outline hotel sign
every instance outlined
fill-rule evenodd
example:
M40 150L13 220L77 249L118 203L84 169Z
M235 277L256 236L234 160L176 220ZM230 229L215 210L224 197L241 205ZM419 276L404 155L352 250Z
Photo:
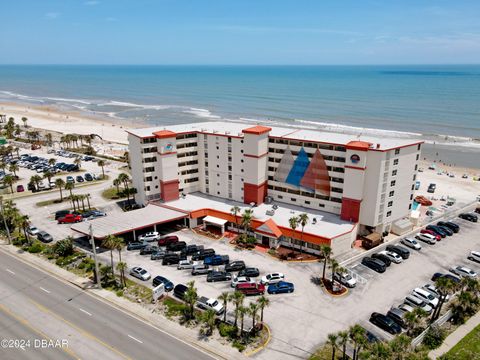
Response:
M352 154L350 158L350 161L354 164L358 164L360 161L360 156L356 154Z

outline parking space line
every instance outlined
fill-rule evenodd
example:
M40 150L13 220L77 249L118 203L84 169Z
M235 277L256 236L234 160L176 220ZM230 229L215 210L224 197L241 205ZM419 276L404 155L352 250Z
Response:
M42 287L39 287L41 290L47 293L52 293L50 291Z
M92 314L81 308L78 309L89 316L92 316Z
M144 343L140 340L128 334L127 333L128 337L129 337L134 340L142 344Z
M6 271L12 274L12 275L16 275L14 274L16 273L11 270L7 268Z

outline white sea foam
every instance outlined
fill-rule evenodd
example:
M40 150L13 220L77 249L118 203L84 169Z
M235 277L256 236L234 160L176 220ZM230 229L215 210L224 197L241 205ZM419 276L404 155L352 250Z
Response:
M210 110L199 108L190 108L182 112L187 113L203 118L214 119L221 119L221 117L217 115L213 115Z
M43 102L45 101L40 98L24 95L8 91L0 91L0 93L2 93L8 96L23 100L38 102L45 103Z
M103 103L99 103L98 106L111 106L126 107L140 109L162 110L168 109L174 107L171 105L145 105L133 103L117 101L111 101Z
M45 99L54 101L69 102L79 103L87 105L93 104L92 103L86 100L81 99L65 98L46 97L42 99Z

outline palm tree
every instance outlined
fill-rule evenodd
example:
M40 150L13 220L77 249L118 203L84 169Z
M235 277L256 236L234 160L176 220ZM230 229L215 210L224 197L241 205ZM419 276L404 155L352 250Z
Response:
M338 334L340 341L340 343L339 343L342 347L342 354L343 352L342 359L344 360L347 358L346 351L346 347L348 342L349 336L348 332L346 331L342 331L338 333Z
M65 181L61 178L58 178L55 180L55 184L58 188L60 193L60 202L63 202L63 196L62 189L65 185Z
M110 252L111 262L111 266L112 274L113 278L115 278L114 267L113 254L113 250L115 250L115 246L113 238L115 237L112 235L108 235L103 241L103 246L109 250Z
M121 183L121 181L117 178L113 180L113 184L116 188L117 196L120 193L119 186Z
M17 136L21 135L22 132L19 124L16 124L15 127L14 134Z
M72 190L74 189L74 183L70 182L66 182L68 183L65 183L65 190L68 190L70 193L70 198L73 198L73 194Z
M46 133L45 136L46 141L48 146L52 146L53 142L53 137L51 133Z
M241 322L240 335L241 336L243 335L244 325L244 318L247 313L248 315L249 309L243 305L238 308L238 314L239 312Z
M248 237L248 233L250 229L251 223L253 216L253 210L251 209L245 209L241 219L241 224L244 229L244 237L245 239Z
M244 294L238 291L235 291L231 294L230 301L234 304L235 308L234 312L235 316L234 326L236 327L237 326L239 311L240 305L242 307L245 296Z
M395 359L399 360L403 359L404 355L404 354L408 353L409 349L411 345L411 338L404 334L401 334L397 336L389 343L392 354L393 355Z
M97 165L101 167L102 171L102 179L106 178L105 177L105 173L104 171L105 161L103 160L99 160L97 163Z
M237 229L237 233L239 233L238 220L237 218L238 214L241 210L239 206L234 206L230 209L230 213L233 215L234 215L236 227Z
M187 283L187 289L184 295L184 300L186 303L188 307L188 313L187 318L191 320L194 316L194 307L198 298L198 295L197 290L195 287L195 281L191 281Z
M19 219L18 220L18 226L22 228L26 239L29 244L30 242L30 238L27 230L30 224L28 215L21 215Z
M224 311L223 318L223 322L226 322L227 308L228 303L230 299L230 293L228 292L222 292L218 299L223 302Z
M85 197L87 201L88 207L90 210L91 208L90 201L91 195L92 194L89 193L85 194Z
M121 282L122 287L126 287L125 272L125 271L127 268L127 264L124 262L118 262L116 267L119 272L120 272L121 276Z
M308 214L304 213L303 213L298 216L299 223L301 227L301 243L300 252L302 252L302 250L304 242L303 243L304 228L308 223L309 219Z
M441 312L443 306L446 301L448 295L452 293L456 287L456 284L450 279L444 277L440 277L435 280L435 286L437 290L440 295L439 302L433 313L431 318L431 322L437 320Z
M53 167L56 163L56 159L55 158L51 158L48 160L48 164Z
M327 245L323 245L321 248L321 254L323 258L323 267L322 280L325 281L326 266L329 259L332 253L332 252L331 248Z
M118 180L124 184L125 191L127 194L127 199L129 206L130 204L130 193L128 185L130 179L127 173L122 173L118 175Z
M328 261L330 262L331 274L331 282L332 288L333 290L334 280L334 275L335 273L338 269L340 265L339 264L336 260L337 259L332 258Z
M264 310L265 308L269 306L270 302L269 299L262 295L257 300L258 305L259 303L260 311L260 320L263 328Z
M357 354L360 350L359 345L363 344L362 343L362 338L365 339L366 330L364 328L357 324L353 325L355 326L350 327L349 331L349 335L352 340L354 344L353 355L353 360L357 359Z
M288 220L289 222L290 228L292 229L293 233L292 237L291 238L292 242L292 246L294 245L295 231L298 226L299 221L298 217L294 216Z
M15 184L15 178L11 175L9 174L4 176L3 182L5 186L9 186L11 190L12 195L14 193L13 186L14 182Z
M17 174L18 169L19 171L19 166L16 164L12 164L14 163L10 164L9 169L10 172L14 172L13 173L16 178Z
M41 179L43 178L38 175L34 175L30 178L30 182L34 183L37 189L39 188L39 183L43 180Z
M78 166L79 169L81 169L81 159L80 157L76 157L74 161L74 164Z
M252 319L252 324L253 330L255 333L256 329L256 320L258 316L259 307L260 306L256 303L253 302L249 304L249 314L251 315Z
M21 119L23 123L25 128L29 127L27 125L28 118L26 117L22 117Z
M333 333L327 335L327 345L331 346L332 348L332 355L331 359L334 360L335 360L335 356L337 345L338 335Z
M213 331L215 327L216 315L215 311L211 309L209 309L204 312L201 316L201 321L205 324L207 328L206 335L208 336L212 335Z
M48 170L44 173L43 178L46 179L47 179L50 184L52 178L54 175L54 173L50 170Z

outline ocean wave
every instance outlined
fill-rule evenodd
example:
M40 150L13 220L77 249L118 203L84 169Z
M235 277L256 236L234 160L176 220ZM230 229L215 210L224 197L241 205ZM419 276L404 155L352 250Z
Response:
M16 93L9 91L0 91L0 93L4 94L8 96L23 100L38 102L44 103L45 101L40 98L24 95Z
M171 105L145 105L139 104L112 100L104 103L100 103L96 105L99 106L113 106L124 107L142 109L159 110L163 110L168 109L174 107Z
M182 111L185 113L191 114L202 118L215 119L222 119L221 116L215 115L212 114L208 109L196 108L191 108Z
M87 105L91 105L92 103L86 100L80 99L62 98L49 97L45 97L41 99L45 99L53 101L70 102L79 103Z

